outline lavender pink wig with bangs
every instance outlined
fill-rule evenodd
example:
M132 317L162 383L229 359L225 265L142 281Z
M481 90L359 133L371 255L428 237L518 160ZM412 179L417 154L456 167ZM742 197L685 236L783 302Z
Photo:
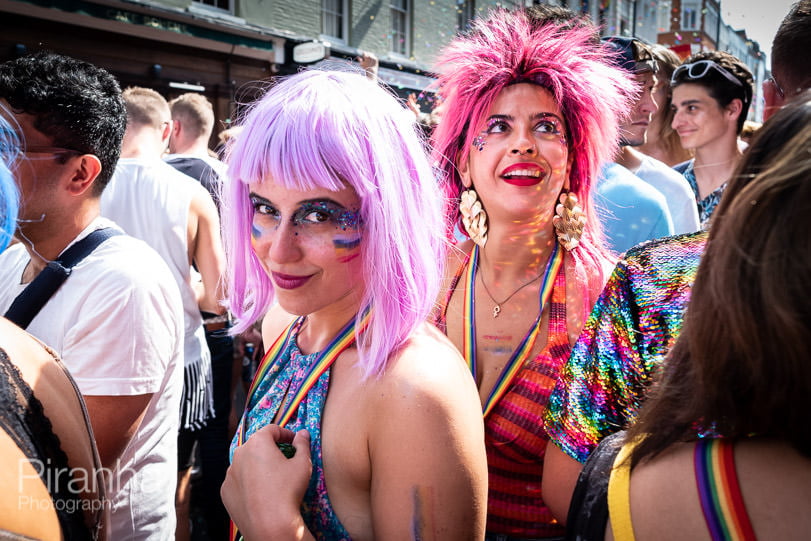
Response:
M361 253L366 290L361 309L371 307L372 317L367 331L357 337L361 363L367 376L385 371L389 357L429 315L439 290L445 246L442 215L443 199L425 153L413 115L389 93L359 74L333 71L306 71L285 79L270 90L247 114L242 129L228 155L229 179L223 193L223 231L228 264L227 277L229 308L236 317L235 333L241 332L263 316L274 300L273 286L251 246L252 209L248 184L270 179L293 190L309 190L318 187L336 191L350 185L361 199L362 240Z
M468 33L453 40L441 53L436 66L440 75L439 86L445 99L443 117L433 135L434 161L440 170L448 204L449 230L459 223L458 198L463 186L455 165L467 160L474 138L483 125L492 104L506 86L521 82L534 83L548 90L560 106L566 121L568 143L573 162L569 179L571 191L577 194L587 214L588 220L580 246L571 254L588 268L604 262L606 257L600 224L591 202L593 184L603 163L612 159L619 140L618 126L630 107L636 87L630 78L611 64L612 53L595 39L596 29L586 22L566 28L550 22L546 25L531 23L525 12L497 9L487 19L478 19ZM552 214L554 208L541 210Z

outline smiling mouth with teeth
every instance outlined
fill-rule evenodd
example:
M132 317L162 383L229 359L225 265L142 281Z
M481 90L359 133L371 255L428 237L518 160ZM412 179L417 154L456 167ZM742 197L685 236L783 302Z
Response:
M515 170L517 171L512 171L503 175L505 178L510 177L531 177L538 178L542 175L540 170L529 171L531 170Z

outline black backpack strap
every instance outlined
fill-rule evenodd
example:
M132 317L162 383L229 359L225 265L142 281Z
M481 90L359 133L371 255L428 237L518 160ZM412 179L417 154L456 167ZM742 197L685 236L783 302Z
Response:
M65 251L58 259L51 261L37 276L15 299L4 316L22 328L25 329L72 272L72 268L95 250L98 246L111 237L123 234L120 230L109 228L103 228L94 231Z

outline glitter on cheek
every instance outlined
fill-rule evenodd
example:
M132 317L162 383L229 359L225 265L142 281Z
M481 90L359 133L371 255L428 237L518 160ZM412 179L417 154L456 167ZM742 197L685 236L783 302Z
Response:
M481 152L484 148L486 143L485 136L484 134L479 134L473 139L472 144L474 148Z

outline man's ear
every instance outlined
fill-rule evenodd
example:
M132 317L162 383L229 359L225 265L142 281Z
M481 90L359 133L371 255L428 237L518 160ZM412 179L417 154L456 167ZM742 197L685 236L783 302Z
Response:
M732 119L737 123L739 117L743 109L742 100L735 98L726 106L726 110Z
M470 160L469 152L463 159L458 159L456 164L456 168L462 182L465 188L470 188L472 185L472 179L470 173L470 168L469 164ZM460 151L460 156L462 154Z
M99 158L92 154L85 154L76 158L68 190L73 195L79 196L83 194L92 187L102 168Z
M172 126L171 135L174 139L175 138L179 137L182 127L181 129L181 124L180 122L173 119L171 123Z
M161 139L164 144L168 144L168 142L174 131L174 126L179 123L170 120L166 122L166 123L163 127L161 134Z

